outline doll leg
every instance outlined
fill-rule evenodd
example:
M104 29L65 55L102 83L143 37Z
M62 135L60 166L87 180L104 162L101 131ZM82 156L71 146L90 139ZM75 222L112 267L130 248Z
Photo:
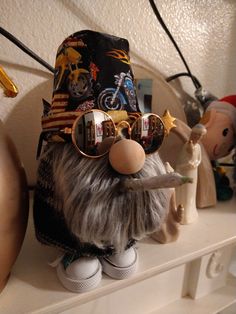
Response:
M79 258L68 264L67 266L64 259L58 264L57 269L57 274L59 279L65 288L71 291L80 293L88 291L96 287L100 283L102 275L102 270L101 265L99 261L96 257L79 257Z
M109 276L116 279L124 279L129 277L133 275L136 271L138 264L138 256L137 251L134 247L130 247L130 248L121 253L111 255L111 256L103 258L100 260L102 265L103 272Z

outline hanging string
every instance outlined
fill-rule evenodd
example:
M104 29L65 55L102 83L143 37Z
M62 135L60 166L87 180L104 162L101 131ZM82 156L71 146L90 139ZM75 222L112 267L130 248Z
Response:
M191 79L196 89L202 88L200 83L196 78L196 77L192 75L191 71L181 51L173 37L162 18L158 10L154 1L155 0L149 0L149 2L155 15L159 22L162 27L170 39L177 51L185 66L187 70L187 73L181 73L177 74L174 76L169 77L167 80L170 81L180 76L189 76Z
M37 55L30 49L14 36L3 28L1 26L0 29L0 33L9 40L17 46L28 55L46 68L51 72L54 73L55 69L45 61Z

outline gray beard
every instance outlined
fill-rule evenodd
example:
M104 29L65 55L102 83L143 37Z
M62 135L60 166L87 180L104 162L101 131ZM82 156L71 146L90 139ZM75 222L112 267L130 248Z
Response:
M58 144L51 144L51 148L46 152L43 158L47 158L47 154L53 155L53 180L55 184L54 204L58 211L63 214L67 225L70 231L82 242L93 244L100 248L108 246L113 246L118 253L124 249L130 239L139 240L147 235L159 230L168 212L171 189L164 189L144 191L128 192L119 190L119 181L125 178L145 178L167 173L158 153L147 156L143 169L136 174L127 176L115 172L109 164L108 155L95 159L81 157L72 144Z

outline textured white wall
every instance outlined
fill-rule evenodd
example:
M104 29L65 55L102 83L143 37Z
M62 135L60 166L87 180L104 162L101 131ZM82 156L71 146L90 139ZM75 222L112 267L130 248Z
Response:
M55 54L59 45L64 38L74 32L84 29L91 29L106 32L127 38L130 44L132 58L162 72L166 76L185 71L184 67L177 53L155 18L147 0L30 0L1 0L0 10L1 26L11 32L45 60L54 65ZM236 83L235 79L236 67L236 0L156 0L161 14L179 45L194 74L199 78L203 85L219 97L236 92ZM26 168L29 181L31 185L35 180L36 163L35 158L38 136L40 132L40 118L42 110L41 98L51 99L52 75L45 69L21 51L1 35L0 61L9 75L19 87L21 93L14 99L4 98L1 93L0 117L4 122L9 133L14 140ZM192 95L194 90L189 79L182 79L185 90Z

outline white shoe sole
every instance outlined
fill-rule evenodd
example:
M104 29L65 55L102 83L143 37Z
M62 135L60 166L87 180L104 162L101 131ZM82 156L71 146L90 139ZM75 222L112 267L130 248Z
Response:
M100 262L98 260L98 267L95 273L90 277L85 279L77 280L74 279L69 276L66 272L62 263L60 262L58 266L57 267L57 274L60 281L65 288L73 292L81 293L86 292L93 289L98 286L101 280L102 276L102 270Z
M138 255L136 249L134 249L135 253L135 258L133 262L133 263L128 266L124 267L120 267L116 265L109 260L109 258L104 258L100 259L100 261L102 265L103 272L109 276L115 279L119 279L120 280L125 279L130 277L136 272L138 265Z

